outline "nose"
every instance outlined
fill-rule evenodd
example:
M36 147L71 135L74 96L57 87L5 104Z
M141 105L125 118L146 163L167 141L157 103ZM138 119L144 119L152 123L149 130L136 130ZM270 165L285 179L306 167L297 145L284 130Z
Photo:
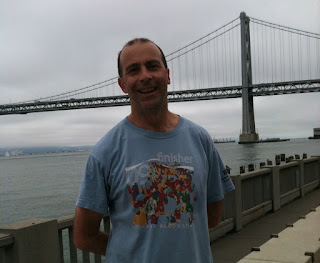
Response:
M141 68L140 74L139 78L141 82L142 81L148 80L152 78L151 72L144 66L142 67Z

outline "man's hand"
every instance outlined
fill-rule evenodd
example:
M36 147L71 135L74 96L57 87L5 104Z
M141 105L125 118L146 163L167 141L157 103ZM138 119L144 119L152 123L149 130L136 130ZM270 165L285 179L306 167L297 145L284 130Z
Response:
M93 211L80 207L76 207L74 222L74 233L73 238L75 246L80 249L84 251L91 252L98 254L105 255L106 251L106 247L108 240L109 234L100 231L100 224L104 214L97 213Z
M220 201L207 204L208 223L209 229L214 227L218 225L220 223L222 214L223 204L223 200L220 200Z

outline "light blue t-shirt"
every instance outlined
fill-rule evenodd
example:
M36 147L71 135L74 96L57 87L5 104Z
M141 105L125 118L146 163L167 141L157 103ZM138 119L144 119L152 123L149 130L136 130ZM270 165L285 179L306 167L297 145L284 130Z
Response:
M106 262L110 263L129 262L127 263L162 262L206 263L212 261L207 219L207 203L216 202L223 199L225 193L235 189L228 175L210 136L205 129L184 118L180 117L179 125L173 130L167 133L155 133L138 128L126 119L122 121L106 134L93 149L89 156L78 200L76 205L100 213L110 215L112 225L106 253Z

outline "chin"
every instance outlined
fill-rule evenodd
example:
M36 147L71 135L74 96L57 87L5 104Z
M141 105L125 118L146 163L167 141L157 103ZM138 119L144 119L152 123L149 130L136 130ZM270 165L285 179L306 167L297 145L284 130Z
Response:
M158 112L167 108L162 104L146 104L141 107L142 112Z

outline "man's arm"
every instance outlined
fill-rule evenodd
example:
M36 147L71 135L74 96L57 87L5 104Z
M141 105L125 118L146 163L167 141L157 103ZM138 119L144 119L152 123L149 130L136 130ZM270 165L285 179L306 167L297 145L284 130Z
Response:
M98 254L105 255L109 234L100 231L100 224L104 214L97 213L93 211L83 208L77 206L76 209L74 221L74 233L73 238L75 246L80 249L88 252L92 252Z
M223 204L223 200L220 200L220 201L207 204L208 223L209 229L214 227L218 225L219 224L221 220Z

